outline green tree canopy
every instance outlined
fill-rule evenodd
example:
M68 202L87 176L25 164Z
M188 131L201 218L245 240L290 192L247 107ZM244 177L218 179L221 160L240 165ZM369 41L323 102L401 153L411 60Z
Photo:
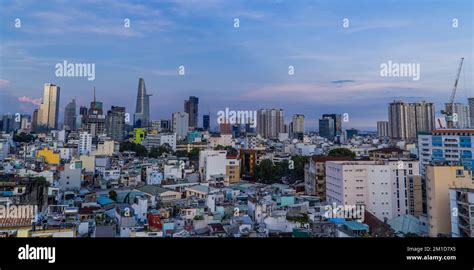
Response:
M120 148L119 150L120 152L129 151L135 152L137 156L144 157L148 155L148 151L147 150L143 145L134 143L129 141L125 141L125 142L120 143Z
M350 157L354 158L356 156L355 153L350 150L346 148L336 148L329 151L328 156L339 157Z

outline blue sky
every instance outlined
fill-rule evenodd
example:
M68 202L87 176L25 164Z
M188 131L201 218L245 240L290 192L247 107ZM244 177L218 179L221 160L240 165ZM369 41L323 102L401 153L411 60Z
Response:
M425 100L435 102L437 112L449 98L460 57L466 57L456 101L467 103L467 97L473 96L473 63L474 57L473 0L435 1L379 1L375 0L345 1L255 1L179 0L145 1L104 1L96 0L74 1L6 1L0 3L0 113L32 113L42 95L42 86L47 81L61 86L61 110L75 96L79 105L89 105L95 85L98 97L108 109L112 105L124 106L133 114L139 77L143 77L151 97L151 119L169 119L172 112L183 111L183 100L192 95L200 97L200 122L202 113L211 112L211 121L215 121L217 111L228 107L232 110L255 110L261 108L284 108L287 123L295 112L306 115L306 130L314 130L317 126L317 119L324 113L349 113L350 119L345 128L375 129L377 120L387 120L387 104L394 99L413 101ZM59 78L55 76L55 65L65 60L76 63L95 63L96 77L93 82L84 78ZM380 64L390 61L402 63L420 63L422 79L380 77ZM178 76L178 69L181 65L185 67L186 76ZM131 28L123 28L124 18L130 18ZM295 66L295 75L288 76L288 65ZM21 18L21 28L14 28L15 18ZM349 28L343 28L343 18L349 18ZM453 28L451 21L458 18L459 28ZM240 28L233 27L235 17L240 20Z

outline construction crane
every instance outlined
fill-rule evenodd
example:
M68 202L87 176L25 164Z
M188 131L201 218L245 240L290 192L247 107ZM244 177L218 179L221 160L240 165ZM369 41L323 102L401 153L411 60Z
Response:
M446 103L445 109L440 112L445 115L446 122L447 128L453 128L454 126L454 111L453 113L454 105L454 101L457 87L461 71L464 58L461 58L454 85L449 102L450 103Z

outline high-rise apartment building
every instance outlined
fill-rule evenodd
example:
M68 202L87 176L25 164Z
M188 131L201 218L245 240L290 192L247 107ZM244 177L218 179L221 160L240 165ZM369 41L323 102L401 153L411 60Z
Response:
M199 100L198 98L194 96L190 96L189 99L184 101L184 110L187 114L188 112L189 122L189 127L194 129L198 127L198 108Z
M294 114L292 119L292 123L290 124L291 128L290 127L290 132L293 138L303 139L304 129L304 119L305 119L304 115L300 114Z
M172 130L175 134L176 132L177 140L181 140L185 139L189 130L189 117L188 113L184 112L176 112L172 114Z
M377 121L377 136L380 137L389 137L389 122L387 121Z
M454 112L453 122L454 128L461 129L465 129L470 127L470 113L469 106L467 106L461 103L454 103L453 106L453 114Z
M38 113L37 121L37 126L41 126L41 128L50 129L57 129L58 127L59 101L60 103L60 87L56 85L49 83L45 83L44 86L43 100L39 108Z
M389 136L395 140L403 140L412 141L416 140L418 132L431 132L435 127L435 111L433 103L424 102L408 103L400 101L395 101L389 104L388 114L389 122Z
M149 96L152 96L148 94L147 95L144 79L139 77L139 81L137 93L136 108L134 116L134 127L140 128L141 127L145 127L149 126L150 116L150 111Z
M470 123L470 127L473 128L474 128L474 98L468 98L468 103L470 115L469 114Z
M112 106L110 110L107 112L107 117L106 126L107 136L113 140L118 141L122 141L124 137L125 133L125 111L126 111L125 107L113 106Z
M257 111L257 133L264 138L271 139L278 139L278 135L285 132L284 117L284 113L282 109L261 109Z

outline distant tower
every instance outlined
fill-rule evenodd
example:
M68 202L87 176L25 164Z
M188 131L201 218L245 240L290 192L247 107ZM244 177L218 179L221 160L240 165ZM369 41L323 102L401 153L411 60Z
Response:
M70 130L74 130L75 129L75 125L76 107L76 103L74 98L73 100L66 105L64 115L64 121L63 125L64 129Z
M146 93L146 88L145 86L144 79L140 77L139 82L137 96L136 110L134 116L134 126L137 127L145 127L149 125L150 114L149 105L149 96L151 96Z
M190 95L189 100L185 100L184 105L184 109L187 114L188 112L189 118L189 126L192 128L197 128L198 126L198 107L199 101L198 97L192 96L191 97Z
M44 83L44 91L43 100L38 111L38 115L37 120L38 120L38 124L44 128L49 129L56 129L58 126L58 118L60 95L60 87L56 85L49 83Z

